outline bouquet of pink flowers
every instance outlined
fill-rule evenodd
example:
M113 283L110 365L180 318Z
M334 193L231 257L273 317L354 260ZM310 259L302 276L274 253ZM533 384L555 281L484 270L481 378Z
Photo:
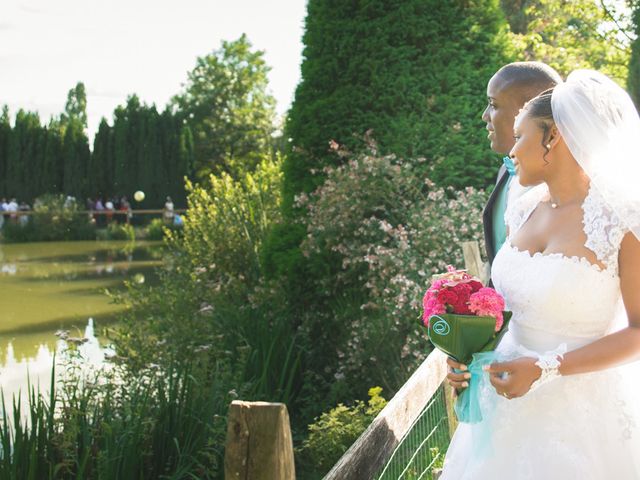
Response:
M505 302L501 295L492 288L485 287L479 280L463 271L450 266L447 273L435 276L423 299L423 321L428 330L429 338L433 345L461 363L468 365L471 376L469 389L463 391L456 401L455 409L460 421L474 423L482 419L477 398L478 392L478 385L481 380L482 366L492 362L495 358L493 351L506 331L512 313L504 310Z
M485 287L479 280L463 271L449 265L447 273L435 276L432 284L426 292L423 299L423 321L429 332L429 337L433 344L461 363L468 363L475 352L492 350L505 332L511 313L504 311L505 303L501 295L492 288Z

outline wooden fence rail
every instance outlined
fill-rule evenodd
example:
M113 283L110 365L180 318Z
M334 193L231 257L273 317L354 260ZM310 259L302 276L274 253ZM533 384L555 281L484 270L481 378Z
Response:
M336 464L326 476L324 480L372 480L388 461L396 447L418 417L427 403L435 393L446 376L447 370L446 355L435 349L420 366L365 431Z

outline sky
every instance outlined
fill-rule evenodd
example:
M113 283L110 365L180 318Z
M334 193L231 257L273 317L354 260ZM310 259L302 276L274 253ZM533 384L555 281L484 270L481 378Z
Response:
M179 92L197 58L219 48L223 40L236 40L245 32L255 49L265 50L265 61L272 68L269 78L271 92L277 100L277 112L283 114L291 104L295 88L299 80L306 0L102 0L0 0L0 105L7 104L13 117L19 108L39 112L42 122L63 112L68 92L79 81L84 82L87 92L88 135L91 143L102 116L111 123L115 106L124 104L128 95L135 93L147 104L155 103L161 111L172 96Z

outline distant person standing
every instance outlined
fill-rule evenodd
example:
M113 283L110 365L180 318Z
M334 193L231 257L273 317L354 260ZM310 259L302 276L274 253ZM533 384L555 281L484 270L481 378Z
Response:
M93 219L94 201L89 197L87 197L85 203L85 207L88 213L88 218L90 222L95 222L94 217Z
M123 196L120 201L120 205L119 210L122 212L124 212L125 218L126 223L129 224L131 220L132 216L132 212L131 205L128 200L126 196Z
M68 195L65 200L63 206L63 208L68 209L73 208L76 204L76 200L74 196Z
M12 198L8 205L7 210L11 219L11 221L15 223L17 220L18 204L16 199Z
M19 222L21 226L25 226L29 221L29 215L25 213L23 213L19 215ZM31 208L25 201L21 201L19 205L18 210L21 212L28 212L32 209Z
M114 204L111 199L108 199L104 206L105 206L106 214L106 221L108 225L111 221L115 210Z
M169 225L173 225L174 217L175 214L173 201L170 196L167 196L163 211L163 219L165 224Z
M2 198L1 202L0 203L0 227L1 229L3 225L5 220L6 210L8 206L8 204L6 200L6 198Z
M104 224L104 220L103 216L105 208L100 197L99 196L96 200L94 207L95 212L95 216L96 226L101 226Z

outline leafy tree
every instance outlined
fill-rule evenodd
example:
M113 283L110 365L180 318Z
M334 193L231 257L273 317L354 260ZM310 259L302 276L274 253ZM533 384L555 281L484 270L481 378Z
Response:
M627 81L627 88L636 105L636 109L640 107L640 0L634 0L631 2L632 12L632 19L635 38L631 46L631 56L629 64L629 71Z
M66 125L68 123L72 120L77 120L85 129L87 126L87 116L86 112L87 102L85 86L82 82L78 82L75 87L69 90L65 107L65 112L61 117L62 122Z
M202 178L211 172L239 173L255 166L269 149L274 128L275 100L267 91L269 69L264 60L264 51L254 51L245 34L237 40L230 42L223 41L221 48L203 57L199 57L195 67L189 74L183 92L173 98L173 103L181 117L185 119L193 134L196 177Z
M611 76L624 86L626 81L629 56L629 40L626 34L628 27L628 11L618 7L612 2L588 0L502 0L501 3L511 27L511 39L522 60L536 60L545 62L553 67L564 76L577 68L593 68Z

